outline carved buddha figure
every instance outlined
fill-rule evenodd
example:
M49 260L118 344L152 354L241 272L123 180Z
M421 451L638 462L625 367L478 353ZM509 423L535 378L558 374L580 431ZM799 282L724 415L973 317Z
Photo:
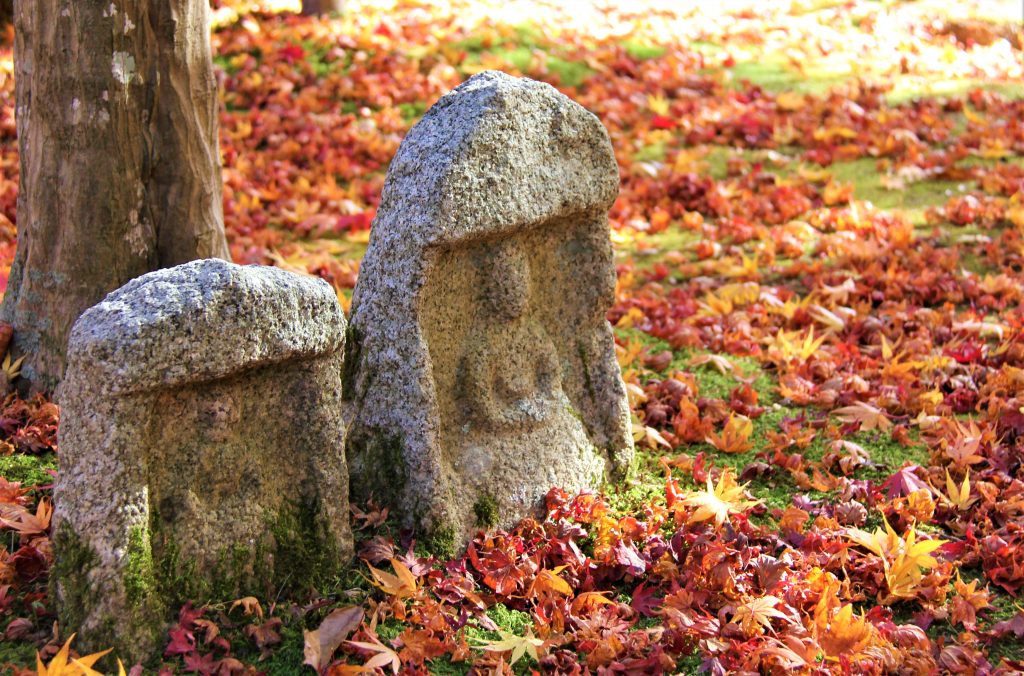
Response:
M566 399L562 391L559 361L554 344L540 322L530 310L531 286L529 261L521 246L513 241L486 245L476 257L479 284L478 311L461 360L459 377L465 410L472 425L495 431L510 429L530 429L549 421L557 410L565 405Z

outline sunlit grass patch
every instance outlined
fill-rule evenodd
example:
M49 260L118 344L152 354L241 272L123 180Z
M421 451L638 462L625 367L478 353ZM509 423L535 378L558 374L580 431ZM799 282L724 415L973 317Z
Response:
M800 93L817 94L827 93L831 88L849 82L850 73L821 68L813 70L798 71L778 57L768 56L760 59L741 62L727 70L730 86L737 87L746 81L772 92L780 92L787 91Z
M57 457L51 453L40 455L31 455L16 453L8 456L0 456L0 476L10 482L19 482L25 487L49 485L53 483L53 477L49 472L57 470Z
M1024 98L1024 84L1013 82L995 82L977 79L923 80L918 78L898 77L893 80L893 89L886 94L886 101L891 105L898 105L915 99L929 97L945 97L962 96L974 89L981 89L996 92L1009 99L1017 99Z
M944 180L925 180L910 183L901 189L889 189L883 185L883 175L877 170L877 160L873 158L863 158L857 160L833 163L828 169L836 181L844 183L854 183L854 199L871 202L876 208L886 210L900 210L913 223L918 224L924 221L924 208L935 206L941 206L952 196L966 191L970 187L966 183Z
M623 45L627 53L632 57L639 60L643 60L657 58L663 55L666 51L665 47L648 43L634 39L624 41Z

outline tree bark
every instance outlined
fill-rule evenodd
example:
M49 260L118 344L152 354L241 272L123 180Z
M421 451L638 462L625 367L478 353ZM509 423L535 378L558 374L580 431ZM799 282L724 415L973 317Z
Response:
M302 0L302 15L321 15L331 13L339 13L343 11L344 7L344 0Z
M230 258L223 231L221 174L217 138L217 88L212 66L208 0L15 0L16 116L22 178L17 205L18 246L0 316L15 327L14 352L28 355L21 372L33 391L52 390L63 376L67 338L75 318L109 292L148 271L206 257Z

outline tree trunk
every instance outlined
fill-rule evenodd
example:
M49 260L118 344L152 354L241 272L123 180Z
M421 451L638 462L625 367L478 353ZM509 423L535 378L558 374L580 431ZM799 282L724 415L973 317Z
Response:
M15 47L17 116L21 177L17 209L18 245L0 317L15 327L14 351L28 356L21 372L33 391L53 389L63 374L67 337L80 313L129 280L148 271L206 257L229 258L223 227L221 178L217 137L217 87L212 67L208 0L15 0Z
M343 11L344 7L344 0L302 0L302 15L321 15L331 13L339 13Z

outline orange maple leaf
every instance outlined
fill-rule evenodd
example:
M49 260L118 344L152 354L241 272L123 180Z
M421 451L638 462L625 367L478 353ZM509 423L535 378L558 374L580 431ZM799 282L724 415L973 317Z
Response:
M32 536L45 534L49 529L53 508L52 503L48 498L44 498L39 501L34 515L27 510L19 506L8 507L5 511L9 516L0 518L0 525L10 528L20 533L22 540L30 539Z
M753 443L749 439L753 431L753 424L750 419L742 415L730 414L720 435L711 433L706 437L706 441L719 450L726 453L743 453L753 448Z
M418 588L417 578L410 569L397 559L392 558L390 561L396 574L391 574L375 568L367 563L373 577L372 583L387 594L402 599L414 596Z

